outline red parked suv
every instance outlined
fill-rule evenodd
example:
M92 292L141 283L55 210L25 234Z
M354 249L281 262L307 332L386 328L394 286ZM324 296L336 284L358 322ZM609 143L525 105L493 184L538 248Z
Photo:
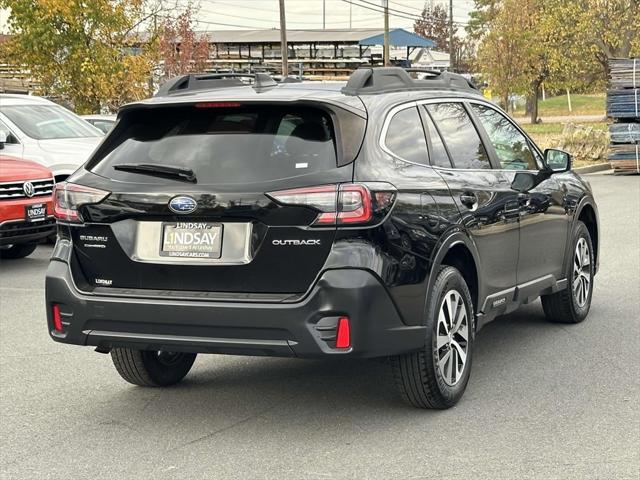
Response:
M0 155L0 259L9 259L22 258L31 254L36 248L38 241L51 235L55 232L56 224L53 215L52 193L54 182L52 172L37 163L8 156Z

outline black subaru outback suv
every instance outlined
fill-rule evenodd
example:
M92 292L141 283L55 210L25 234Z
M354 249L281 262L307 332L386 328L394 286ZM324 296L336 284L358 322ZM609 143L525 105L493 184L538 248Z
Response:
M55 211L59 224L59 236L46 276L46 301L49 333L56 342L95 346L98 352L110 352L117 371L126 381L146 387L178 383L190 370L197 353L337 358L389 357L402 397L418 408L447 408L458 402L469 380L476 332L487 322L541 296L545 315L555 322L578 323L588 315L598 259L598 214L589 185L571 170L569 154L556 150L541 152L522 130L459 75L423 71L421 80L398 68L357 69L346 84L276 83L264 75L203 75L183 76L164 86L156 97L122 107L116 125L88 162L55 190Z

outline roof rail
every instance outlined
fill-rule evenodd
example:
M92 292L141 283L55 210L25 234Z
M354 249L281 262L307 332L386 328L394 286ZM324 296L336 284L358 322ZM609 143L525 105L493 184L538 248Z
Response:
M172 79L161 85L155 96L164 96L188 92L196 90L225 88L230 87L248 85L241 79L248 79L252 80L252 86L255 90L260 91L266 88L276 86L277 82L269 75L265 73L248 74L240 73L220 73L208 74L189 74L180 76Z
M346 85L342 90L343 94L352 95L374 94L400 91L436 89L478 91L474 84L461 75L449 72L441 72L427 69L411 68L406 69L398 67L367 67L358 69L352 73ZM409 73L425 73L429 75L427 78L418 80L411 77Z

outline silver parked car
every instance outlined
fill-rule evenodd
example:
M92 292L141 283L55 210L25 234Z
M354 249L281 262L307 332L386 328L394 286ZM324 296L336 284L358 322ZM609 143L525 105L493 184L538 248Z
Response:
M63 180L84 163L103 138L103 132L89 124L67 109L41 97L13 94L0 94L0 131L7 135L2 150L3 154L38 162L52 171L57 181Z
M117 116L113 114L91 114L89 115L82 115L81 118L88 122L95 127L101 130L105 135L112 129L116 122Z

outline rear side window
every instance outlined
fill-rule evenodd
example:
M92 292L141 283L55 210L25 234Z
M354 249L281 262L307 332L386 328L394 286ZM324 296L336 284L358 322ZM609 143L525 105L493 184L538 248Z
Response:
M436 128L429 114L424 115L431 148L429 153L431 165L438 166L445 168L451 168L451 162L441 137Z
M502 169L520 170L524 169L533 170L539 170L531 148L526 138L506 117L488 106L473 104L472 107L478 116L482 125L486 131L500 161Z
M392 117L387 129L385 137L385 145L393 154L405 160L422 165L427 165L427 147L422 124L417 108L413 107L401 110Z
M332 123L328 113L316 108L270 106L218 108L201 108L178 106L155 109L132 111L125 115L116 130L115 147L102 158L93 159L88 167L92 172L118 180L151 183L165 182L167 180L113 169L120 164L150 164L192 169L199 184L244 183L278 180L336 168L336 149Z
M437 104L429 104L426 108L431 115L440 132L450 154L455 168L466 169L490 169L491 165L488 156L481 139L463 105L459 103L441 103Z

